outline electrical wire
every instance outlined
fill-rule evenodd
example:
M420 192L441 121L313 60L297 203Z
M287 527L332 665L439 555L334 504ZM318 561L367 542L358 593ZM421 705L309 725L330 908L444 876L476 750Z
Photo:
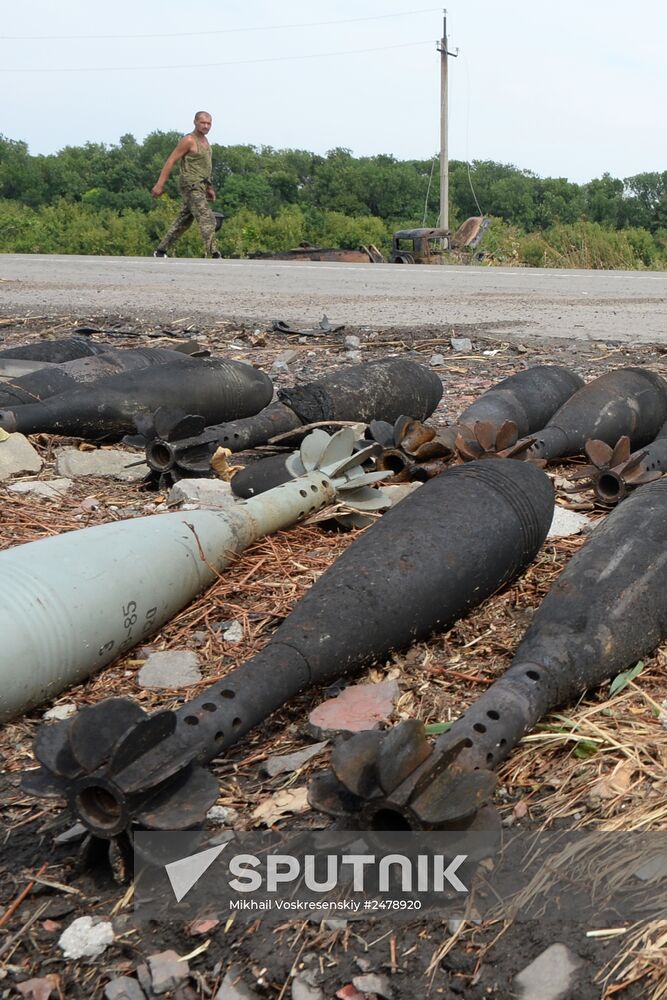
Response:
M134 34L49 35L0 35L0 41L32 41L47 40L51 41L74 40L105 40L194 37L260 31L267 31L326 26L373 21L424 13L432 13L442 8L436 7L371 16L323 21L286 24L262 25L247 27L212 29L202 31Z
M471 169L469 157L469 134L470 112L470 93L471 91L468 61L464 57L462 61L465 67L467 85L466 102L466 163L468 180L471 192L473 196L480 217L484 215L478 201L472 180Z
M33 67L26 69L12 69L1 65L0 73L20 73L24 74L104 72L124 72L137 71L178 70L195 68L200 69L225 67L278 62L300 61L310 59L319 59L336 56L360 54L433 44L433 39L353 50L344 50L321 53L311 53L292 56L278 56L265 58L209 63L182 64L178 65L173 64L154 66L124 66L104 67L100 66L86 67L53 68Z
M434 169L435 163L439 155L435 154L431 164L431 168L425 199L424 206L424 210L422 222L422 227L425 226L426 219L428 206L428 201L430 190Z

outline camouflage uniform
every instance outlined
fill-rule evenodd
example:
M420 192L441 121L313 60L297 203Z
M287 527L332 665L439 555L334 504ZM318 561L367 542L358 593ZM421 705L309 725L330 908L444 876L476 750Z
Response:
M206 195L206 189L211 184L212 160L210 147L203 147L197 138L198 151L194 154L187 154L182 160L180 166L180 190L182 203L180 212L158 246L158 251L167 251L190 226L195 219L198 223L207 257L219 251L215 236L216 228L216 219Z

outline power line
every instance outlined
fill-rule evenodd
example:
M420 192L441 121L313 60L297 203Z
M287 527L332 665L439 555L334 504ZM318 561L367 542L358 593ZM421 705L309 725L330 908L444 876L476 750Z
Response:
M291 56L281 56L225 62L185 64L177 65L173 64L156 66L133 66L52 68L32 67L28 69L15 69L0 67L0 73L23 73L21 74L108 72L152 71L161 70L177 70L195 68L201 69L248 65L261 63L282 62L312 59L319 59L336 56L359 54L433 44L433 39L354 50L343 50L330 52L306 54Z
M139 34L77 35L36 35L20 36L0 35L0 41L27 41L48 40L52 41L73 40L106 40L162 38L205 36L258 31L268 31L312 27L332 26L338 24L346 24L373 21L395 17L411 16L415 14L428 13L440 10L440 8L425 8L416 10L396 12L389 14L325 21L270 25L262 25L250 27L227 28L190 32L154 33Z

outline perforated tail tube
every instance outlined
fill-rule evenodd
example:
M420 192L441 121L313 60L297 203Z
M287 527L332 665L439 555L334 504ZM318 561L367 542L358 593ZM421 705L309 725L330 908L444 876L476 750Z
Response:
M545 713L557 706L575 701L586 689L595 688L656 648L667 636L667 481L661 480L642 487L607 517L570 561L542 603L516 653L511 668L484 693L438 742L437 749L444 749L464 738L471 746L458 758L463 766L496 766Z
M155 472L165 472L178 465L185 470L210 469L210 458L218 447L228 448L231 452L239 452L265 442L274 436L301 427L301 422L294 412L281 403L275 401L253 416L207 427L201 434L194 437L170 441L158 438L146 445L146 461Z
M213 358L189 359L173 364L160 365L151 369L120 374L101 380L95 386L53 396L38 403L22 405L10 410L0 410L0 428L24 433L45 432L89 438L120 436L134 430L136 417L142 414L151 414L164 405L200 415L209 423L258 413L270 401L273 391L272 382L266 374L246 364L230 360Z
M551 523L554 502L551 483L541 470L522 463L493 459L449 469L423 486L388 513L345 551L302 599L262 652L177 712L180 740L199 742L202 760L216 755L308 684L325 684L376 659L382 660L390 650L403 648L449 625L521 572L537 554Z

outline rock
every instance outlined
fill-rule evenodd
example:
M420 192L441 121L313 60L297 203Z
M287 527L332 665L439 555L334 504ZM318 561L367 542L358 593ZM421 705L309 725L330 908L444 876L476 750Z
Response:
M208 478L180 479L170 490L167 500L168 506L173 506L179 503L190 503L195 502L206 506L219 507L228 506L230 502L237 503L236 499L232 493L230 483L218 479Z
M76 713L78 707L73 703L64 703L55 706L43 714L43 720L48 721L55 720L62 721L70 717Z
M473 349L472 341L468 338L458 338L452 337L450 340L450 344L453 350L458 353L471 353Z
M110 981L106 984L104 995L105 1000L146 1000L146 995L136 979L126 976L121 976Z
M518 991L516 1000L564 1000L571 995L570 991L576 978L576 971L581 962L564 944L556 943L549 947L515 977L514 982Z
M153 993L159 995L175 989L189 974L189 963L183 959L173 950L167 950L147 957L147 961L151 979L151 986Z
M210 821L219 825L230 826L240 817L236 809L229 807L215 805L210 808L206 814L206 818Z
M445 360L444 355L437 353L431 356L430 361L431 366L436 367L440 366L444 364Z
M570 510L556 505L552 522L546 538L554 538L565 537L577 534L591 529L592 523L589 518L579 512Z
M188 982L177 987L173 994L173 1000L198 1000L202 993L195 992L195 990Z
M4 481L21 474L39 472L42 467L42 459L24 435L17 433L13 433L0 440L0 481Z
M143 688L177 688L186 687L199 682L202 678L202 674L198 668L199 660L194 652L182 650L172 650L153 653L138 673L137 682Z
M355 963L363 973L369 972L373 969L373 964L372 960L363 956L355 956Z
M365 994L373 993L388 1000L393 997L393 991L388 976L372 973L354 977L352 983L356 989Z
M633 873L634 877L642 881L662 880L667 874L667 856L663 853L652 857L647 861L643 862Z
M234 966L230 966L217 993L215 995L214 1000L259 1000L258 994L245 984L242 979L240 969Z
M382 482L382 489L385 497L388 501L391 508L400 502L416 490L421 487L422 483L418 481L415 482L401 483L393 485L390 478L386 483Z
M340 1000L366 1000L366 995L360 992L350 982L336 992L335 996Z
M244 636L243 628L240 622L235 621L230 627L223 631L223 637L226 642L237 643L243 640Z
M309 729L320 739L329 737L338 732L357 732L379 728L381 722L386 721L392 714L395 701L399 694L399 686L395 680L388 680L374 684L352 685L346 688L335 698L327 700L315 708L309 715Z
M59 475L73 478L92 477L112 478L120 481L129 482L142 480L150 471L147 465L131 452L111 449L97 449L93 451L82 451L72 447L65 447L56 450L56 470Z
M59 986L59 981L60 977L56 974L49 974L42 978L33 978L20 983L17 983L15 987L18 993L30 1000L49 1000L53 996L63 996Z
M299 358L299 352L289 349L280 354L275 360L274 365L280 363L287 365L292 363Z
M304 970L295 977L292 982L292 1000L326 1000L325 994L315 982L313 970Z
M327 741L323 741L290 754L278 756L270 756L259 768L270 777L274 777L280 774L292 772L296 771L327 746Z
M272 370L278 373L289 373L289 366L285 362L280 360L275 360L272 365Z
M322 923L324 927L330 930L344 930L347 928L348 922L345 918L330 917L323 920Z
M60 500L67 492L72 485L72 480L65 478L59 478L52 480L40 480L20 482L11 485L7 488L11 492L19 494L32 494L50 500Z
M151 981L151 977L146 963L142 963L136 967L136 972L137 978L143 990L148 996L152 996Z
M361 351L355 350L350 350L345 352L345 356L348 361L354 364L358 364L362 363L362 355Z
M359 349L361 345L361 341L359 337L352 335L347 335L344 339L344 345L346 349L351 350L355 350Z
M75 919L60 937L58 943L64 954L65 958L76 960L85 957L95 958L102 954L115 938L111 923L103 921L95 922L91 916L84 916Z

